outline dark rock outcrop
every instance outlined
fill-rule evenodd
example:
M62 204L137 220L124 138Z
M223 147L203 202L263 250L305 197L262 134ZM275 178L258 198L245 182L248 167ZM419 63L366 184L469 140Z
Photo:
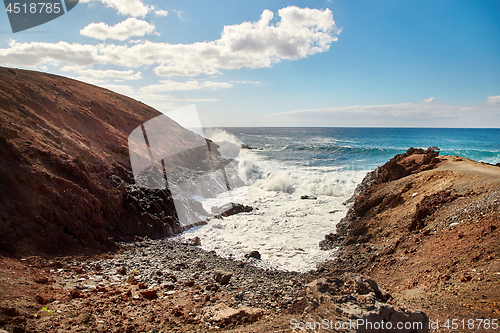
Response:
M424 228L424 220L427 216L432 214L434 212L435 208L439 206L454 200L459 196L450 192L452 191L441 191L432 195L426 196L424 198L421 202L417 204L416 211L409 226L409 231L413 231Z
M308 304L304 311L308 321L320 321L318 313L324 318L330 318L336 316L338 322L353 322L358 325L349 327L352 331L361 332L392 332L388 327L394 328L399 323L405 323L412 324L411 329L398 329L402 332L429 332L429 317L422 311L412 311L387 302L392 297L386 292L379 289L377 283L371 279L355 273L346 273L339 277L319 278L306 285L305 299ZM376 322L386 324L384 328L375 329L369 325Z
M250 206L241 204L239 203L233 203L231 202L219 207L212 207L212 212L215 216L216 217L227 217L233 215L240 214L238 213L250 212L254 210L254 208Z
M411 188L411 184L407 184L400 192L394 193L388 193L383 196L372 196L371 194L382 184L398 180L413 174L432 169L441 161L438 159L439 153L439 149L435 147L431 147L426 150L411 148L402 154L398 154L382 166L367 174L363 180L357 187L352 197L344 203L352 205L345 216L337 225L337 229L336 233L331 233L325 236L325 240L320 242L320 248L326 250L344 244L349 244L367 241L363 237L367 227L363 222L363 218L376 213L388 207L394 207L403 203L402 193L406 192ZM416 217L415 228L417 227L419 217Z

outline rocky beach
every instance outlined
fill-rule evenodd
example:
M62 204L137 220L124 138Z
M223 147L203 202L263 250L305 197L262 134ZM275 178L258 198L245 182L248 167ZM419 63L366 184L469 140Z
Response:
M397 319L403 322L424 322L428 317L421 311L409 311L393 299L386 291L379 289L374 280L352 273L315 279L314 275L264 270L252 266L253 258L240 262L224 259L203 251L194 245L183 244L173 239L158 240L142 239L122 246L120 253L88 258L68 257L49 260L38 257L30 257L17 260L5 258L1 261L2 271L2 291L10 297L2 300L2 326L9 331L42 332L51 331L94 332L202 332L216 330L247 332L289 332L292 320L313 320L316 316L344 322L358 318L368 318L374 321Z
M363 320L373 322L425 323L422 327L397 330L403 332L425 332L429 321L452 319L495 319L500 317L500 255L499 251L500 203L500 167L455 156L440 156L438 148L409 149L368 174L345 204L349 208L346 215L319 245L324 250L339 248L334 256L315 270L305 273L270 270L254 267L260 255L254 252L242 261L223 258L202 249L203 238L183 240L174 236L183 230L176 220L171 194L166 190L143 190L133 184L127 152L127 135L140 124L158 115L157 111L131 99L94 86L48 74L0 68L1 157L2 209L0 248L0 327L8 332L196 332L217 331L258 332L321 331L313 325L327 319L329 331L386 332L395 331L335 327L335 323ZM187 136L186 130L172 121L171 130ZM248 214L249 206L230 213ZM446 332L447 328L441 327L432 332Z

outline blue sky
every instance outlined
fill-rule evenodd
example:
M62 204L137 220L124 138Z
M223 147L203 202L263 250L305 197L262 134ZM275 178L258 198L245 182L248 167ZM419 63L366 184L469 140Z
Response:
M303 1L170 1L158 2L143 0L84 0L64 16L30 30L13 34L5 11L0 12L0 65L44 71L78 79L123 93L165 112L195 103L204 126L319 126L500 127L500 1L307 1L307 7Z

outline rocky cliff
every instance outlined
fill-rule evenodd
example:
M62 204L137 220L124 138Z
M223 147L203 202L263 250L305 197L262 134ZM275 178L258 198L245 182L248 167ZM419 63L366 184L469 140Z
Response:
M160 114L157 110L137 101L111 91L70 79L43 73L14 69L0 68L0 187L0 253L11 255L24 255L32 253L58 254L75 252L80 253L83 249L108 250L114 247L115 241L131 238L136 235L155 237L162 237L181 230L174 216L174 206L167 190L143 190L136 187L132 178L127 141L129 135L136 127ZM194 135L171 120L169 130L180 137ZM179 145L182 149L183 142L179 141L171 144Z
M436 318L492 318L499 315L500 295L498 287L500 283L500 167L455 156L439 156L436 149L413 149L396 156L384 165L369 173L357 189L346 217L337 225L336 233L328 234L320 245L324 249L340 246L337 259L323 265L317 273L321 276L337 276L349 271L371 276L383 288L392 294L398 300L419 308Z

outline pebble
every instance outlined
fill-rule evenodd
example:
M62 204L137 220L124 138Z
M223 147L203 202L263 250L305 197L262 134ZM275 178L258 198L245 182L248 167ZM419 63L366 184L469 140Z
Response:
M199 288L198 292L200 301L211 302L221 302L222 295L229 295L228 306L235 306L239 305L269 309L276 303L275 293L280 292L280 298L287 299L300 297L301 288L296 287L304 283L306 274L294 272L267 270L253 266L252 260L237 261L219 257L214 252L207 252L199 247L195 247L189 244L183 244L175 238L152 240L146 239L132 243L119 244L125 249L124 253L116 255L112 258L102 259L93 261L66 263L68 269L62 270L68 283L76 283L82 276L70 275L76 267L87 267L88 279L78 283L89 287L85 293L99 286L100 290L110 290L109 286L120 286L141 285L143 291L154 290L161 291L162 295L171 296L181 291ZM231 276L225 284L214 280L216 271L226 272L222 276ZM133 295L132 299L141 300L141 295ZM100 268L98 273L96 267Z

